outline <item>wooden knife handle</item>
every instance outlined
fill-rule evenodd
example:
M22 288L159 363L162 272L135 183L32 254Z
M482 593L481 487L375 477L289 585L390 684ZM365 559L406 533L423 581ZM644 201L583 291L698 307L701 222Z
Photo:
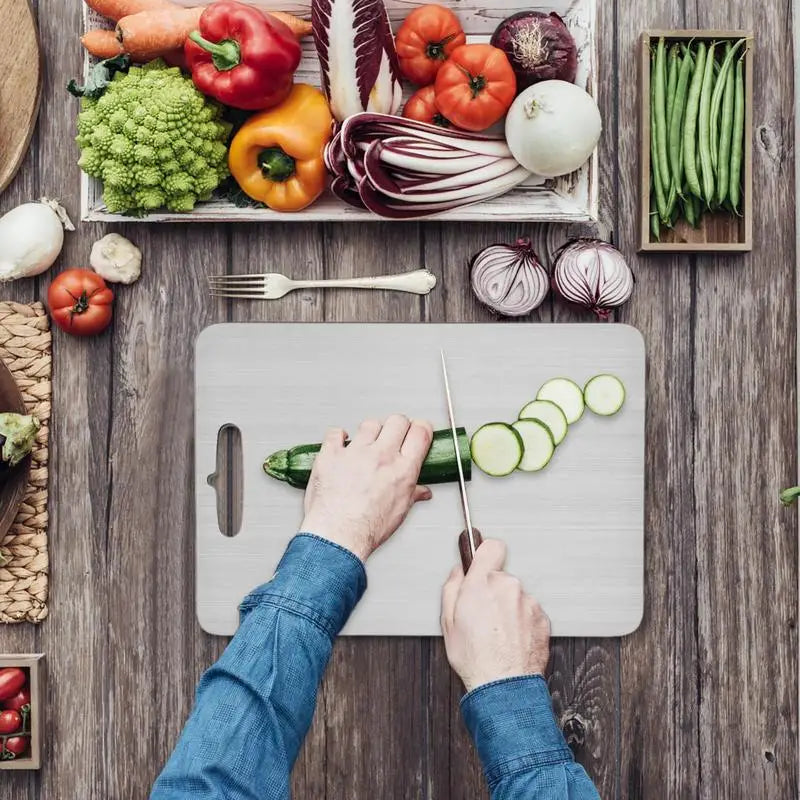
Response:
M465 529L459 536L458 542L462 565L465 575L470 567L473 559L470 547L468 534ZM480 531L473 527L473 533L476 550L483 541Z

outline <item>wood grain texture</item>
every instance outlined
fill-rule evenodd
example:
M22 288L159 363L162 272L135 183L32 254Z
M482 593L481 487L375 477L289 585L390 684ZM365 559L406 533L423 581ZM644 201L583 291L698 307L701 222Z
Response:
M35 125L39 108L42 80L42 62L34 13L30 0L0 0L0 116L3 121L0 130L0 194L8 186L25 158Z
M791 18L784 7L726 4L618 0L598 4L599 95L605 130L598 159L601 219L638 273L633 302L616 316L646 333L649 393L646 520L646 613L635 635L619 640L568 640L554 645L550 681L558 720L605 798L715 798L780 800L797 795L797 514L777 506L776 491L796 478L794 355L796 315L792 304L796 250L792 235L794 143L791 108ZM51 800L65 791L87 800L146 798L152 778L167 757L193 699L195 682L221 651L226 640L203 635L193 618L189 410L191 337L205 322L231 320L391 319L406 321L489 321L467 288L467 258L484 245L529 234L544 257L560 244L571 229L539 228L509 220L488 224L435 223L407 226L387 241L383 226L248 224L229 226L117 226L145 248L145 275L140 285L119 289L115 330L92 342L55 335L51 616L40 626L0 627L0 652L47 653L47 720L40 773L4 773L0 797ZM757 31L757 46L754 120L754 252L745 256L637 255L636 44L642 29L739 26ZM457 709L462 687L449 670L440 640L354 640L337 647L293 781L297 799L403 797L434 800L487 797L480 770ZM72 145L75 103L63 93L63 81L81 69L79 2L39 0L38 13L46 61L42 116L21 171L0 198L0 213L43 193L58 195L77 218L79 177ZM332 277L419 265L422 258L442 280L430 297L392 300L298 292L277 303L224 304L203 294L203 273L284 268L290 274ZM174 496L166 497L146 463L133 462L153 441L155 426L141 415L154 409L165 418L174 452L157 454L155 472L168 468ZM56 269L85 263L91 242L107 228L86 224L70 235ZM131 688L157 671L165 677L157 695L169 718L149 717ZM43 299L49 277L2 286L3 299ZM573 313L556 302L532 316L543 323L574 320ZM163 515L143 508L151 495L166 503ZM370 707L364 701L363 685L372 686ZM369 775L363 751L376 761ZM75 719L76 707L93 711Z

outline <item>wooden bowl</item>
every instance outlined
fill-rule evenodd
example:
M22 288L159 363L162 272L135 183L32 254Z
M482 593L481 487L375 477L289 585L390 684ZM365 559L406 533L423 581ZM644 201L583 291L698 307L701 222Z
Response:
M31 463L30 454L9 474L5 481L0 482L0 543L16 517L16 516L26 492ZM5 412L27 413L24 400L12 374L4 362L0 359L0 413Z

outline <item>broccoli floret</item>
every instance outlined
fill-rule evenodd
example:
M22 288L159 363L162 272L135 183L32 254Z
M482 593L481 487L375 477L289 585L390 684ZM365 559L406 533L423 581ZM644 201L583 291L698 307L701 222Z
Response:
M190 212L199 199L207 199L228 173L227 156L230 125L221 120L221 106L201 94L178 68L168 68L158 59L141 67L133 67L126 73L117 72L101 97L95 100L84 97L78 117L76 141L81 149L79 165L84 172L103 181L105 204L110 212L140 215L164 207L173 211Z

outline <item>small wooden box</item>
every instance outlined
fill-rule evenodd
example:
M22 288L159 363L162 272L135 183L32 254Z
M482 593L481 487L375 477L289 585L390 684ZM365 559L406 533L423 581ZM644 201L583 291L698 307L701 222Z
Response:
M0 655L0 668L15 667L28 670L31 699L31 710L30 719L31 735L30 755L26 757L12 760L0 760L0 770L38 770L41 766L42 726L44 719L43 709L44 695L44 654L13 654L11 655Z
M752 153L753 73L752 32L733 30L653 30L643 32L640 39L640 78L639 82L640 142L640 175L639 252L747 252L752 250ZM744 59L745 101L742 208L739 218L727 213L704 214L698 228L694 228L680 219L672 230L662 228L661 241L653 240L650 228L650 167L651 163L650 140L651 133L650 116L650 63L651 49L663 35L668 47L671 43L697 39L722 41L748 38Z

